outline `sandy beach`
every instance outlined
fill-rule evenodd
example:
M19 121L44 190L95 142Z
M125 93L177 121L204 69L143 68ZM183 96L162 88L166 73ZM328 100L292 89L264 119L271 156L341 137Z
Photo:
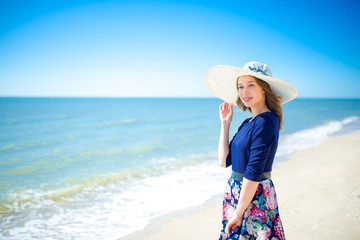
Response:
M314 240L319 239L360 239L360 130L349 134L333 136L325 140L318 145L292 154L289 160L277 164L273 171L272 177L276 188L279 204L279 209L285 231L286 238L291 240L310 239ZM222 196L216 196L202 206L173 213L158 223L150 224L147 228L123 239L142 239L151 240L170 239L174 240L195 239L218 239L221 225L221 212Z

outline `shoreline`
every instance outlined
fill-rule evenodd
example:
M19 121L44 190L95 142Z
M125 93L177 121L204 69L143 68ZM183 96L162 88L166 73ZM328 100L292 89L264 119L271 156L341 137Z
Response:
M358 174L360 170L360 130L349 133L331 136L316 145L291 154L287 160L275 163L272 176L278 197L279 210L285 231L286 239L358 239L360 234L360 178ZM121 240L142 239L148 240L161 239L217 239L220 234L222 209L222 193L213 197L202 205L167 213L151 220L149 225L143 229L121 238Z
M154 234L156 240L157 234L164 229L171 227L177 226L180 222L185 222L189 219L198 218L198 215L202 216L206 216L208 214L212 214L214 210L218 212L219 218L221 218L222 212L222 202L223 194L221 193L211 197L210 199L206 200L203 204L165 213L150 220L150 223L145 227L135 232L118 239L121 240L131 240L148 239L149 236L152 240ZM219 226L222 224L219 222ZM173 231L172 229L169 231ZM189 226L185 227L188 228Z

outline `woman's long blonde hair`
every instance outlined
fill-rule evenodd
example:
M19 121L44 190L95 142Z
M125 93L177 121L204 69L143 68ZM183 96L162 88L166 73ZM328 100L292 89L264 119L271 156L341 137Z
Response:
M283 117L281 101L281 97L274 94L271 90L270 85L266 82L262 80L255 77L254 78L259 86L264 90L265 94L265 101L266 105L270 110L272 112L278 117L279 121L279 130L281 130L283 121ZM238 96L236 102L237 106L242 110L251 112L251 108L245 106ZM238 80L237 78L236 85L237 91L239 91L238 86Z

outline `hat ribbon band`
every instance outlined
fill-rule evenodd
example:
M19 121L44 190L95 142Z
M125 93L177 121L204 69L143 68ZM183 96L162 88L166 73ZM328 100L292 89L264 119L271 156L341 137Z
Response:
M268 76L268 74L267 74L262 70L258 68L255 67L253 68L249 66L249 69L254 72L264 74L262 75Z

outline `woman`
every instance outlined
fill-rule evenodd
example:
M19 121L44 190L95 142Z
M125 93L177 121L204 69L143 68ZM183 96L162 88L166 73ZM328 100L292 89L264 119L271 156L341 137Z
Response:
M226 187L223 203L223 228L219 239L258 239L281 240L285 239L283 228L279 213L274 185L271 179L272 166L278 144L279 132L282 126L282 109L281 105L294 99L297 95L297 91L295 87L288 83L272 77L272 73L266 65L258 62L249 62L242 68L227 66L214 66L208 73L206 77L206 84L212 93L225 101L220 107L221 130L218 149L219 164L222 168L232 165L232 174ZM244 111L252 112L252 118L245 119L229 144L229 130L233 115L233 107L234 103Z

